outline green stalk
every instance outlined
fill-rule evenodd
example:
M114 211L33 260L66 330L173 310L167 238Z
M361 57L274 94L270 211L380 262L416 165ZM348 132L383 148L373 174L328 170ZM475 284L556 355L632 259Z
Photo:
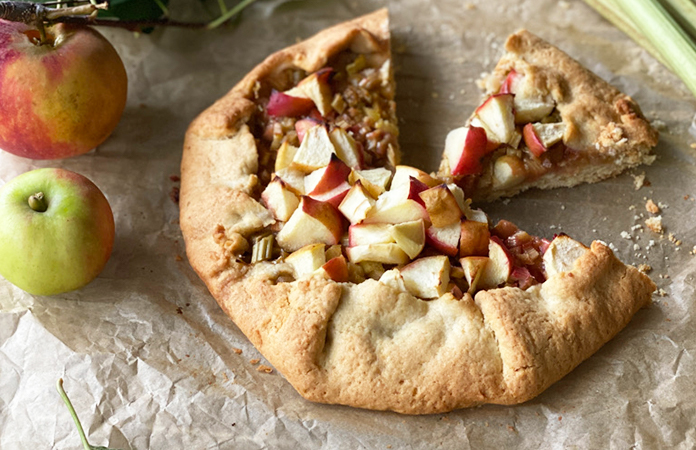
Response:
M620 12L614 0L584 0L611 23L650 53L650 55L671 70L671 68L664 59L660 53L628 17Z
M75 423L83 445L84 450L93 450L87 439L82 426L75 410L63 387L63 382L62 378L57 381L56 386L59 394L68 408L69 412L73 419Z
M214 29L221 25L240 12L256 0L242 0L242 1L229 10L218 18L208 24L207 27L209 29Z
M662 4L665 8L676 20L690 36L692 40L696 40L696 6L692 0L661 0Z
M690 37L656 0L615 0L627 17L637 24L638 28L664 58L668 65L682 80L692 92L696 96L696 45Z

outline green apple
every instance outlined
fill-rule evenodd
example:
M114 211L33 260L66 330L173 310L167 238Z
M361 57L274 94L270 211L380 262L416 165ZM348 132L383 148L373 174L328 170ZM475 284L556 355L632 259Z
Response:
M15 178L0 188L0 275L26 292L37 295L53 295L80 288L92 281L102 270L109 258L113 247L115 231L113 216L109 203L97 186L84 176L67 170L46 168L30 171Z

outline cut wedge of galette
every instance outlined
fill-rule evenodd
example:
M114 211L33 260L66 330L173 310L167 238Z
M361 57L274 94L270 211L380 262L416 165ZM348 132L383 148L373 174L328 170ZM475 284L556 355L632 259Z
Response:
M513 122L477 127L473 120L467 132L454 131L464 149L475 138L482 157L465 163L448 147L444 154L456 172L437 176L400 164L387 13L385 9L330 28L305 41L271 55L193 122L187 132L182 164L181 223L189 261L222 308L266 358L308 400L413 414L442 412L485 403L514 404L533 398L601 347L628 323L637 310L649 303L654 284L637 270L620 262L606 245L595 241L589 248L563 234L548 240L530 235L506 220L492 226L484 212L470 205L477 192L456 171L486 166L488 156L500 150L515 140L523 141L525 128L515 124L516 95L501 93L488 100L490 112L476 112L480 122L498 114ZM556 120L564 115L560 101L540 112L528 112L528 123L547 148L542 155L574 133L568 131L579 118ZM488 133L494 133L499 142L494 150ZM520 77L533 73L515 65Z
M594 182L614 176L629 168L642 164L651 164L655 157L650 151L657 143L658 133L643 116L637 103L583 67L565 53L531 33L523 30L509 37L505 46L507 51L490 75L482 80L487 95L463 127L452 130L447 137L442 161L438 175L460 186L475 200L491 201L501 197L508 197L530 188L549 188L573 186L585 182Z

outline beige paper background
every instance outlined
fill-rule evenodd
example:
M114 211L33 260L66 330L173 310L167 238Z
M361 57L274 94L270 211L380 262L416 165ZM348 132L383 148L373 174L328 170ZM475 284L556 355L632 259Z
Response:
M93 153L58 161L29 161L0 151L0 185L35 167L63 167L87 175L105 192L115 213L117 232L114 254L100 277L82 290L50 298L31 297L0 278L0 449L80 449L78 435L53 386L61 376L93 444L127 449L388 448L581 448L693 448L696 444L696 322L694 308L696 223L693 219L696 189L692 126L696 100L674 76L581 1L425 0L383 1L259 1L246 12L240 26L208 32L164 28L142 37L121 30L102 30L123 57L130 77L128 106L114 135ZM403 161L435 170L447 130L461 126L480 98L475 80L496 62L507 34L524 27L553 42L639 102L647 116L663 123L657 162L632 173L645 172L651 185L636 191L630 174L595 185L544 192L528 192L510 201L486 206L492 218L507 217L529 231L549 237L561 230L585 242L600 238L613 244L624 262L651 264L651 275L666 295L638 314L624 331L578 368L534 400L515 407L488 406L446 414L417 417L306 403L279 374L260 374L249 360L261 357L221 311L187 263L178 223L178 207L170 200L171 175L178 174L184 132L189 122L267 55L325 27L384 6L391 8ZM645 197L664 204L664 227L684 243L680 247L646 230L631 229L650 215L644 209ZM178 0L170 6L176 15L202 16L197 3Z

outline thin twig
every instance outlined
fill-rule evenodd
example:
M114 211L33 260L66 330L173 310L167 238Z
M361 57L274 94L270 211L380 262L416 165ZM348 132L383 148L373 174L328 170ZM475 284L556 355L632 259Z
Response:
M101 18L92 18L88 16L66 16L53 20L57 22L79 25L89 25L111 27L122 28L131 31L140 31L145 28L149 28L159 26L169 26L192 29L200 29L204 28L209 24L201 22L184 22L166 18L145 20L125 20Z

